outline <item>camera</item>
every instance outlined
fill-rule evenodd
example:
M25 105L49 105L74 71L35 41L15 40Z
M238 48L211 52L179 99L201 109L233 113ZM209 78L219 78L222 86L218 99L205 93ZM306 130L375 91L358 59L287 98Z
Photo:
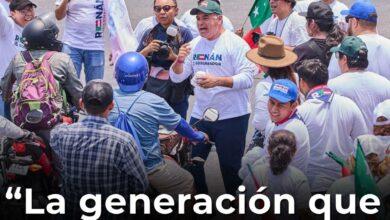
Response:
M158 60L166 60L169 56L170 51L168 43L163 41L158 41L158 42L160 45L160 49L158 51L154 52L154 54Z

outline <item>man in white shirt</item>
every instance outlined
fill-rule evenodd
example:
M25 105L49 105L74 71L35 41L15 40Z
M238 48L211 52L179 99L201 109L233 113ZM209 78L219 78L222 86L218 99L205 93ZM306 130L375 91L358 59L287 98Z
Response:
M346 37L339 47L332 47L331 52L335 53L342 73L341 75L329 81L328 85L333 91L341 95L348 97L354 101L360 109L363 114L367 127L372 129L373 125L372 121L374 108L381 102L390 98L390 81L378 74L366 70L368 63L367 54L368 52L365 44L359 37Z
M76 69L78 77L80 77L82 66L84 63L85 80L88 82L94 79L103 79L105 59L104 52L104 36L103 36L106 23L104 0L97 0L93 1L89 0L56 0L56 6L55 15L58 21L65 18L65 26L62 40L64 44L62 52L67 53L71 58Z
M0 4L0 51L2 51L0 62L0 78L2 78L6 70L14 56L20 51L26 50L22 41L22 31L24 26L35 17L35 11L36 5L28 0L14 0L7 6L9 10L3 7L7 4ZM9 111L9 106L7 107L0 96L0 115L4 116L9 119L10 118Z
M211 107L216 109L220 112L219 121L212 123L203 121L197 124L198 129L208 134L211 140L215 142L225 186L226 192L233 195L241 182L238 176L242 154L243 155L250 111L249 90L253 85L253 78L257 71L257 67L244 56L249 49L245 41L235 34L223 28L223 20L222 11L217 3L213 1L204 1L198 7L191 10L191 14L196 15L200 36L181 47L176 60L170 70L170 77L173 82L181 82L194 74L195 94L195 100L191 120L192 124L201 118L204 111ZM193 173L198 193L207 193L207 187L202 163L196 163L195 167L197 171ZM212 145L199 144L193 148L192 156L206 160Z
M363 40L367 46L368 52L368 58L369 64L367 68L368 71L371 71L379 74L390 80L390 39L384 37L377 33L377 22L378 16L374 5L370 2L364 2L358 1L352 5L351 9L341 13L345 14L348 21L348 34L352 36L356 36ZM329 70L330 79L334 78L341 74L336 57L332 56L328 70Z
M333 12L334 16L335 23L339 25L342 30L346 31L348 26L345 19L345 15L342 14L342 10L343 11L350 9L343 3L337 0L322 0L322 1L330 6Z
M266 32L266 33L278 36L278 37L282 38L286 46L294 47L305 42L309 40L309 37L306 30L306 19L298 14L296 11L292 11L297 1L293 0L270 0L272 12L275 16L271 21Z
M354 152L354 146L353 141L360 135L367 134L368 130L361 112L356 104L349 98L336 94L327 86L328 76L327 67L318 59L304 60L297 70L299 75L300 83L299 87L301 92L306 96L306 100L302 105L298 107L298 113L307 127L309 134L311 146L309 162L307 174L311 187L311 191L315 193L326 192L333 182L341 177L340 166L325 154L328 152L332 152L345 160Z
M185 12L180 19L183 23L187 24L186 25L190 30L193 37L195 38L200 35L199 34L199 33L197 25L196 16L190 14L190 11L192 10L189 10ZM225 16L223 16L223 26L225 30L230 30L228 31L234 32L234 28L230 20ZM199 5L205 0L198 0L198 5ZM218 3L220 6L220 1L218 0L212 0Z

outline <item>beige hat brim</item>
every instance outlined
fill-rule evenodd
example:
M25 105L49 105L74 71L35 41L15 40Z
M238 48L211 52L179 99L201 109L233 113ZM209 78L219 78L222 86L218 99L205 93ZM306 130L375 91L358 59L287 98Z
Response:
M290 65L294 63L298 58L298 56L293 52L287 49L285 49L285 57L276 59L261 57L258 53L258 48L256 48L251 50L246 53L246 57L252 62L263 66L276 68L285 67Z

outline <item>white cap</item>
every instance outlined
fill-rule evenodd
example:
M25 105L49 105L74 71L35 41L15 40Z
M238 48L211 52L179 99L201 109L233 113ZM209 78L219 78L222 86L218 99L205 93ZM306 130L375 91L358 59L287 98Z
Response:
M379 125L377 126L386 125L390 124L390 99L388 99L383 102L378 104L374 110L374 125ZM381 122L377 122L377 119L380 117L384 117L388 120Z
M363 150L366 156L372 153L377 154L381 162L384 160L386 156L389 156L389 139L387 138L381 138L381 136L377 136L366 134L368 135L362 135L357 138L360 142ZM355 146L357 146L357 140L355 140Z

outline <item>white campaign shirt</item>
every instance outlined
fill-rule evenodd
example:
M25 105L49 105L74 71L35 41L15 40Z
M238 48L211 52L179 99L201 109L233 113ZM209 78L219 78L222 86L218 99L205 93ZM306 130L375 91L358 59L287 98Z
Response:
M134 30L134 33L138 42L141 42L142 40L143 35L150 29L151 29L157 25L158 23L157 18L154 16L150 16L152 17L145 18L143 19L139 22ZM182 21L176 18L174 20L177 25L181 27L187 27Z
M366 124L371 134L373 131L373 120L374 116L373 112L376 106L387 99L390 99L390 81L383 77L378 74L367 71L362 71L360 72L351 72L345 73L333 79L328 82L328 86L335 92L339 94L347 97L353 100L357 105L363 114Z
M65 25L64 30L63 37L62 41L72 47L80 49L89 50L104 50L104 30L106 23L105 13L103 0L71 0L68 4L65 20ZM60 5L63 0L56 0L56 6Z
M308 130L311 146L307 176L309 180L312 192L320 192L325 191L330 187L333 182L341 177L341 166L324 154L331 151L343 159L347 159L354 151L354 140L360 135L369 133L362 114L357 105L350 99L346 97L334 94L333 98L330 103L317 99L308 99L303 104L298 107L298 113L302 119Z
M348 25L345 20L345 16L341 14L341 11L345 10L349 10L348 6L347 6L343 3L337 0L335 0L330 4L329 5L333 11L335 23L337 23L340 27L342 30L347 31Z
M22 42L22 32L23 28L16 24L9 16L9 12L5 9L4 9L3 5L0 5L0 50L2 54L0 60L0 78L2 78L6 70L14 56L20 51L25 50L24 46Z
M266 127L265 132L264 149L263 147L262 157L267 159L265 161L269 160L268 143L270 135L274 132L280 130L287 130L294 133L296 140L297 146L297 150L291 163L292 165L306 174L309 160L310 152L310 145L309 134L306 125L299 119L295 117L279 125L277 125L271 121L269 121Z
M233 88L221 87L216 87L208 89L204 89L195 85L195 103L193 108L192 117L200 119L205 109L212 107L218 110L220 114L219 120L227 119L241 116L251 113L251 107L249 101L249 90L253 85L254 76L258 71L256 65L249 61L246 57L246 52L249 51L249 46L244 40L226 29L217 39L210 41L199 36L190 42L191 52L189 56L185 60L183 73L179 74L175 74L171 67L170 72L170 77L173 82L181 82L199 71L203 71L218 76L233 77Z
M199 30L198 30L196 17L195 15L191 15L190 12L192 10L189 10L185 12L180 19L190 30L193 36L193 38L195 38L199 36ZM235 31L233 26L230 20L225 16L223 16L223 26L225 29L230 31L233 32Z
M381 75L390 80L390 39L384 37L378 34L366 34L357 36L366 44L368 51L368 59L369 63L367 69L367 70ZM333 54L328 68L329 74L330 79L334 78L340 75L341 71L336 58L334 54Z
M277 17L273 18L269 25L267 32L271 32L275 34L283 39L285 45L288 46L294 47L307 41L310 39L307 33L306 28L306 19L298 14L295 10L289 16L282 20L279 20Z
M274 195L279 194L287 194L291 195L294 199L295 203L295 211L306 209L308 206L311 194L307 178L301 171L292 166L288 166L286 170L282 173L278 175L274 175L271 170L268 164L264 165L258 165L252 168L255 178L260 186L267 186L267 190L263 192L269 199L270 197L271 204L274 204ZM248 175L243 181L243 185L245 186L246 190L245 194L248 201L252 196L257 194L257 189L252 176ZM275 215L275 219L300 219L296 216L288 215L288 210L287 203L282 203L282 211L280 215ZM260 219L257 215L255 219Z

